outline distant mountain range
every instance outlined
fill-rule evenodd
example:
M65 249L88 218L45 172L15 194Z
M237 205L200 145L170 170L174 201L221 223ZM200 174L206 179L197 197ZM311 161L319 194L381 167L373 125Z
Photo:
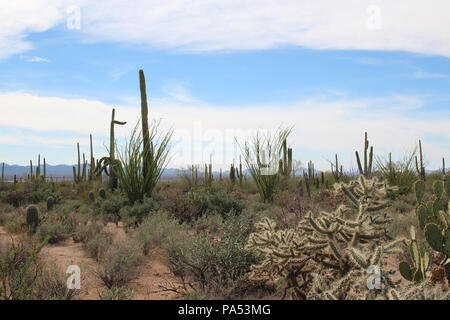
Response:
M63 178L66 180L71 180L73 177L73 172L72 165L46 165L46 174L48 178ZM5 164L4 171L5 179L10 180L16 175L18 179L25 177L30 173L30 166L11 165ZM162 178L171 179L186 174L190 174L190 170L184 169L170 168L166 168L162 174ZM295 171L296 176L302 175L306 168L300 168ZM204 175L204 171L199 168L198 173L199 177L202 177ZM223 177L228 177L229 173L229 170L222 172ZM219 177L219 171L213 171L213 177ZM439 170L427 170L427 173L437 172ZM244 174L249 175L248 170L244 170ZM446 168L446 172L450 172L450 168ZM33 164L33 174L36 168ZM315 170L316 174L321 171ZM42 170L43 170L41 165L41 174L43 174ZM0 171L1 169L1 163L0 165ZM350 174L352 172L347 172Z

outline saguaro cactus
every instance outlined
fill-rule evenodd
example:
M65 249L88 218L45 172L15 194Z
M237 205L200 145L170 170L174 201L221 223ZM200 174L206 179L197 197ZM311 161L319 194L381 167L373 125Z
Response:
M143 167L143 174L145 179L149 174L150 166L153 160L153 144L150 140L149 126L148 121L148 107L146 91L146 85L144 73L142 69L140 69L139 72L140 89L141 99L141 114L142 130L144 150L146 150L147 159L144 160ZM151 185L147 186L148 190L146 190L148 196L151 191L150 189Z
M425 168L423 161L423 157L421 140L419 140L419 162L417 156L415 156L415 160L416 170L421 180L426 181L426 177Z
M339 182L340 178L342 178L343 174L343 168L342 164L339 168L338 156L339 155L335 154L335 163L334 167L335 169L333 171L333 165L331 162L331 171L335 180L335 182ZM339 169L340 167L340 171Z
M37 227L39 223L39 210L37 206L35 205L29 205L26 209L26 221L28 229L30 233L35 233Z
M118 184L118 180L113 168L116 162L115 157L115 142L114 125L124 125L127 123L121 121L115 120L115 110L113 107L112 112L110 127L110 140L109 157L105 157L101 158L96 168L96 174L100 176L103 171L109 176L109 188L112 190L116 189ZM107 168L109 165L109 174Z
M365 132L364 156L364 167L362 166L358 152L359 151L355 151L358 167L360 174L365 176L366 178L370 177L372 173L373 155L373 146L370 146L370 148L369 157L367 153L369 149L369 142L367 136L367 132Z

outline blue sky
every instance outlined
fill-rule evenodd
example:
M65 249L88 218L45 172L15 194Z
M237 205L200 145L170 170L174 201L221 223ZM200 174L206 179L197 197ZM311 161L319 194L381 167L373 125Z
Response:
M337 6L331 1L320 1L315 5L300 1L270 2L243 1L226 4L199 1L195 6L186 2L136 2L134 9L119 0L99 4L94 1L35 1L31 5L21 1L4 11L9 20L0 24L0 96L0 110L3 114L0 129L0 160L12 164L26 164L40 153L52 164L73 163L76 159L76 142L80 141L84 152L88 152L89 133L93 133L97 158L103 155L108 137L110 109L117 107L117 118L129 123L116 131L120 140L129 135L139 113L138 69L144 69L150 98L150 117L163 120L164 128L174 127L174 156L170 166L179 167L208 161L211 153L217 166L225 167L238 158L233 136L242 141L255 129L273 129L282 124L295 126L289 142L294 149L294 157L304 163L311 159L319 169L329 169L328 160L337 152L348 169L355 167L354 150L361 148L364 131L368 131L377 155L385 156L390 150L398 160L414 148L418 139L422 139L430 169L438 168L444 156L450 164L450 39L444 35L450 23L435 21L449 6L444 0L432 8L419 1L410 1L410 19L398 19L402 12L398 6L382 0L374 10L369 2L344 1L331 13L324 13L319 5ZM80 28L70 28L68 23L77 17L79 9ZM423 26L419 29L414 19L422 14Z

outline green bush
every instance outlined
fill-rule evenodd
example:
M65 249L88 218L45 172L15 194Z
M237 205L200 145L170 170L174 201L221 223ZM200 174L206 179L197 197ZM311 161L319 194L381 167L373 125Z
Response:
M102 215L103 215L107 222L111 222L118 223L121 219L120 210L127 205L128 205L128 202L126 198L121 195L117 193L113 194L111 197L101 202L100 211Z
M152 198L146 198L141 202L137 201L131 206L127 206L123 207L119 210L119 214L121 218L129 218L137 224L141 223L144 218L148 216L152 212L156 212L160 207L159 203Z
M190 222L197 219L199 213L188 194L177 188L168 188L159 192L157 196L161 198L161 209L167 212L172 216L176 218L181 222Z
M33 294L33 298L39 300L72 300L80 291L76 289L67 289L67 275L57 268L56 264L53 263L52 265L46 268L46 266L42 267L39 271L39 275L35 284Z
M169 262L174 273L184 279L189 279L195 282L207 296L219 296L223 297L224 292L229 292L234 291L241 299L244 288L239 288L239 281L245 278L250 270L250 266L258 261L254 253L245 250L248 233L248 225L239 219L239 217L232 215L223 224L218 236L213 238L206 232L202 232L183 241L169 241L168 252ZM236 296L228 297L229 298L236 298Z
M110 289L114 287L123 287L131 281L138 277L138 267L142 260L142 244L132 239L127 239L125 240L117 240L108 247L105 252L100 258L98 267L95 272L97 276L103 283L106 287Z
M176 238L181 239L183 236L184 227L175 219L171 217L165 212L158 212L147 217L143 221L135 230L132 237L142 244L144 254L147 255L150 250L156 247L165 247L168 241Z
M209 193L191 192L191 197L193 200L194 205L197 209L200 215L211 213L217 213L225 218L230 212L234 212L236 214L240 214L245 207L245 203L240 200L236 200L225 192Z
M133 292L131 289L123 287L110 287L112 288L107 288L101 292L99 292L99 296L100 300L131 300L133 296Z
M40 241L41 241L45 240L48 236L48 242L51 244L57 243L65 239L66 233L65 227L63 225L60 221L52 221L54 222L49 221L51 222L46 222L40 225L37 230L37 236Z

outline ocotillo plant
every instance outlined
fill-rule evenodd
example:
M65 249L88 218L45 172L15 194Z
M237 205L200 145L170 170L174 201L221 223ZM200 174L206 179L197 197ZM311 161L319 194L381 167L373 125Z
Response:
M372 172L373 156L373 146L370 146L370 151L368 156L369 144L369 142L367 136L367 132L365 132L364 151L364 167L362 166L359 155L358 151L355 151L355 153L357 161L358 169L361 175L363 175L367 178L371 177Z
M4 165L5 167L4 161L2 165L2 171L1 182L3 185L4 181Z
M333 165L331 162L331 171L335 180L335 182L339 182L343 175L343 168L342 164L339 168L338 156L339 155L335 154L335 163L334 167L335 169L333 171ZM339 169L340 167L340 171Z
M95 171L97 175L101 175L103 171L109 176L109 187L112 191L117 188L118 182L116 174L114 171L114 166L117 164L115 158L115 142L114 125L124 125L127 123L121 121L115 120L115 108L112 109L112 114L110 126L110 140L109 157L105 157L101 158L97 166ZM109 165L109 174L107 168Z
M443 156L442 161L443 169L442 172L444 176L446 174L445 169L445 159Z
M426 181L425 166L424 167L423 157L421 140L419 140L419 162L417 156L415 156L415 162L417 174L419 175L420 179L423 179L421 180Z

